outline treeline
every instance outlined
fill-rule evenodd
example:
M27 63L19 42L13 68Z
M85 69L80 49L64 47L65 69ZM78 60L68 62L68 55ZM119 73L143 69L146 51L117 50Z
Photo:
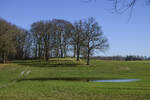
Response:
M109 46L108 41L106 37L104 37L102 30L98 23L93 17L87 19L76 21L72 23L68 21L60 19L55 19L43 21L39 21L35 22L31 25L31 29L28 31L24 29L22 29L13 24L9 23L3 19L0 19L0 61L4 63L9 59L23 59L34 58L45 59L47 62L49 58L54 57L63 57L72 56L77 58L78 62L81 56L82 57L87 58L87 64L89 64L90 57L93 53L95 49L102 51L106 50Z
M144 60L150 60L150 57L144 56L128 55L126 56L101 56L91 57L94 59L107 60L113 60L126 61L131 61Z
M29 57L31 44L30 37L30 33L27 31L18 27L17 26L10 23L2 19L0 19L0 62L1 62L5 63L8 58L11 59L20 59L24 58Z

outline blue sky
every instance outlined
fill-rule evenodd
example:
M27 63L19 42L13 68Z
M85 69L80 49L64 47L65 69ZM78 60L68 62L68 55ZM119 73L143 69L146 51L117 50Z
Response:
M137 2L137 4L134 9L130 21L128 21L129 15L129 11L125 12L125 13L120 15L118 14L112 14L112 7L113 7L112 3L107 0L98 0L91 2L87 3L83 2L86 0L0 0L0 17L8 21L21 27L26 29L30 29L30 25L35 21L52 19L54 18L63 19L73 22L76 20L82 19L90 17L94 17L98 21L100 26L101 26L105 36L108 38L110 44L110 48L107 52L103 53L99 52L95 52L96 55L103 55L107 56L112 55L133 55L150 56L150 45L149 47L150 39L150 19L149 21L150 15L150 6L144 6L144 2Z

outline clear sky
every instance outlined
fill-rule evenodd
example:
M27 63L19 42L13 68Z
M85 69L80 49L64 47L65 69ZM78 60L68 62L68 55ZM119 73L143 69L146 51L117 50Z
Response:
M125 12L125 13L120 15L116 14L112 14L112 6L113 8L112 2L109 2L109 0L92 0L94 1L88 3L84 2L86 0L0 0L0 17L8 21L21 27L29 30L32 23L36 21L43 20L54 19L52 18L64 19L73 22L76 20L92 17L96 18L102 28L104 35L108 38L110 45L110 49L106 52L104 53L96 52L96 55L103 55L107 56L111 55L133 55L150 56L150 11L150 6L144 6L144 2L138 2L133 11L132 17L131 18L129 22L128 20L129 16L129 12Z

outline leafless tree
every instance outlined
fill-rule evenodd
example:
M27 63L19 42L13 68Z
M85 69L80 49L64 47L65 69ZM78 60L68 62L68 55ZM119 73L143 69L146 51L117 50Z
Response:
M55 37L54 35L55 41L54 39L55 43L56 55L58 57L66 57L69 43L70 43L69 40L70 42L71 32L72 28L73 28L72 24L68 21L60 19L53 19L52 22L55 26L55 30L54 28L55 32Z
M108 2L112 2L113 12L114 13L121 14L127 11L128 10L130 10L130 15L131 17L132 13L134 7L138 1L141 1L139 0L107 0ZM150 0L140 0L143 1L143 5L147 5L145 6L150 5ZM90 2L94 1L95 2L99 0L85 0L85 2Z
M44 47L43 46L43 28L44 26L43 21L36 21L38 22L34 22L31 26L31 31L33 36L34 42L35 49L34 47L35 58L36 57L41 58L43 53L42 52Z
M87 53L87 65L89 65L90 56L95 49L102 51L103 51L107 50L109 46L108 41L103 35L103 33L100 26L98 24L95 19L91 17L84 21L84 38L86 38L84 42L84 45L86 49L84 49L88 51L86 51Z
M83 44L83 42L85 39L83 35L83 21L81 20L77 21L74 23L74 30L72 32L72 44L74 48L74 57L76 53L77 56L77 61L79 61L80 55L80 51L81 47Z

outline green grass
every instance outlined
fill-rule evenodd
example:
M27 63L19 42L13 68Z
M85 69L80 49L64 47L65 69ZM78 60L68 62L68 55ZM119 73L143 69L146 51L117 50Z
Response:
M91 65L87 66L84 60L77 62L72 58L54 58L49 60L49 62L45 62L44 60L23 60L13 61L12 63L3 65L4 64L0 64L0 88L0 99L9 100L17 100L15 99L22 100L150 100L150 61L112 61L92 60ZM75 78L86 79L121 79L125 78L125 79L129 78L134 79L140 79L142 80L134 82L114 83L106 83L102 82L100 83L96 82L74 81L52 80L56 78L69 79ZM28 76L24 77L20 76L20 73L25 70L31 70L31 72ZM21 81L15 81L20 78ZM7 84L11 84L8 87ZM25 80L21 80L22 79L27 79Z

